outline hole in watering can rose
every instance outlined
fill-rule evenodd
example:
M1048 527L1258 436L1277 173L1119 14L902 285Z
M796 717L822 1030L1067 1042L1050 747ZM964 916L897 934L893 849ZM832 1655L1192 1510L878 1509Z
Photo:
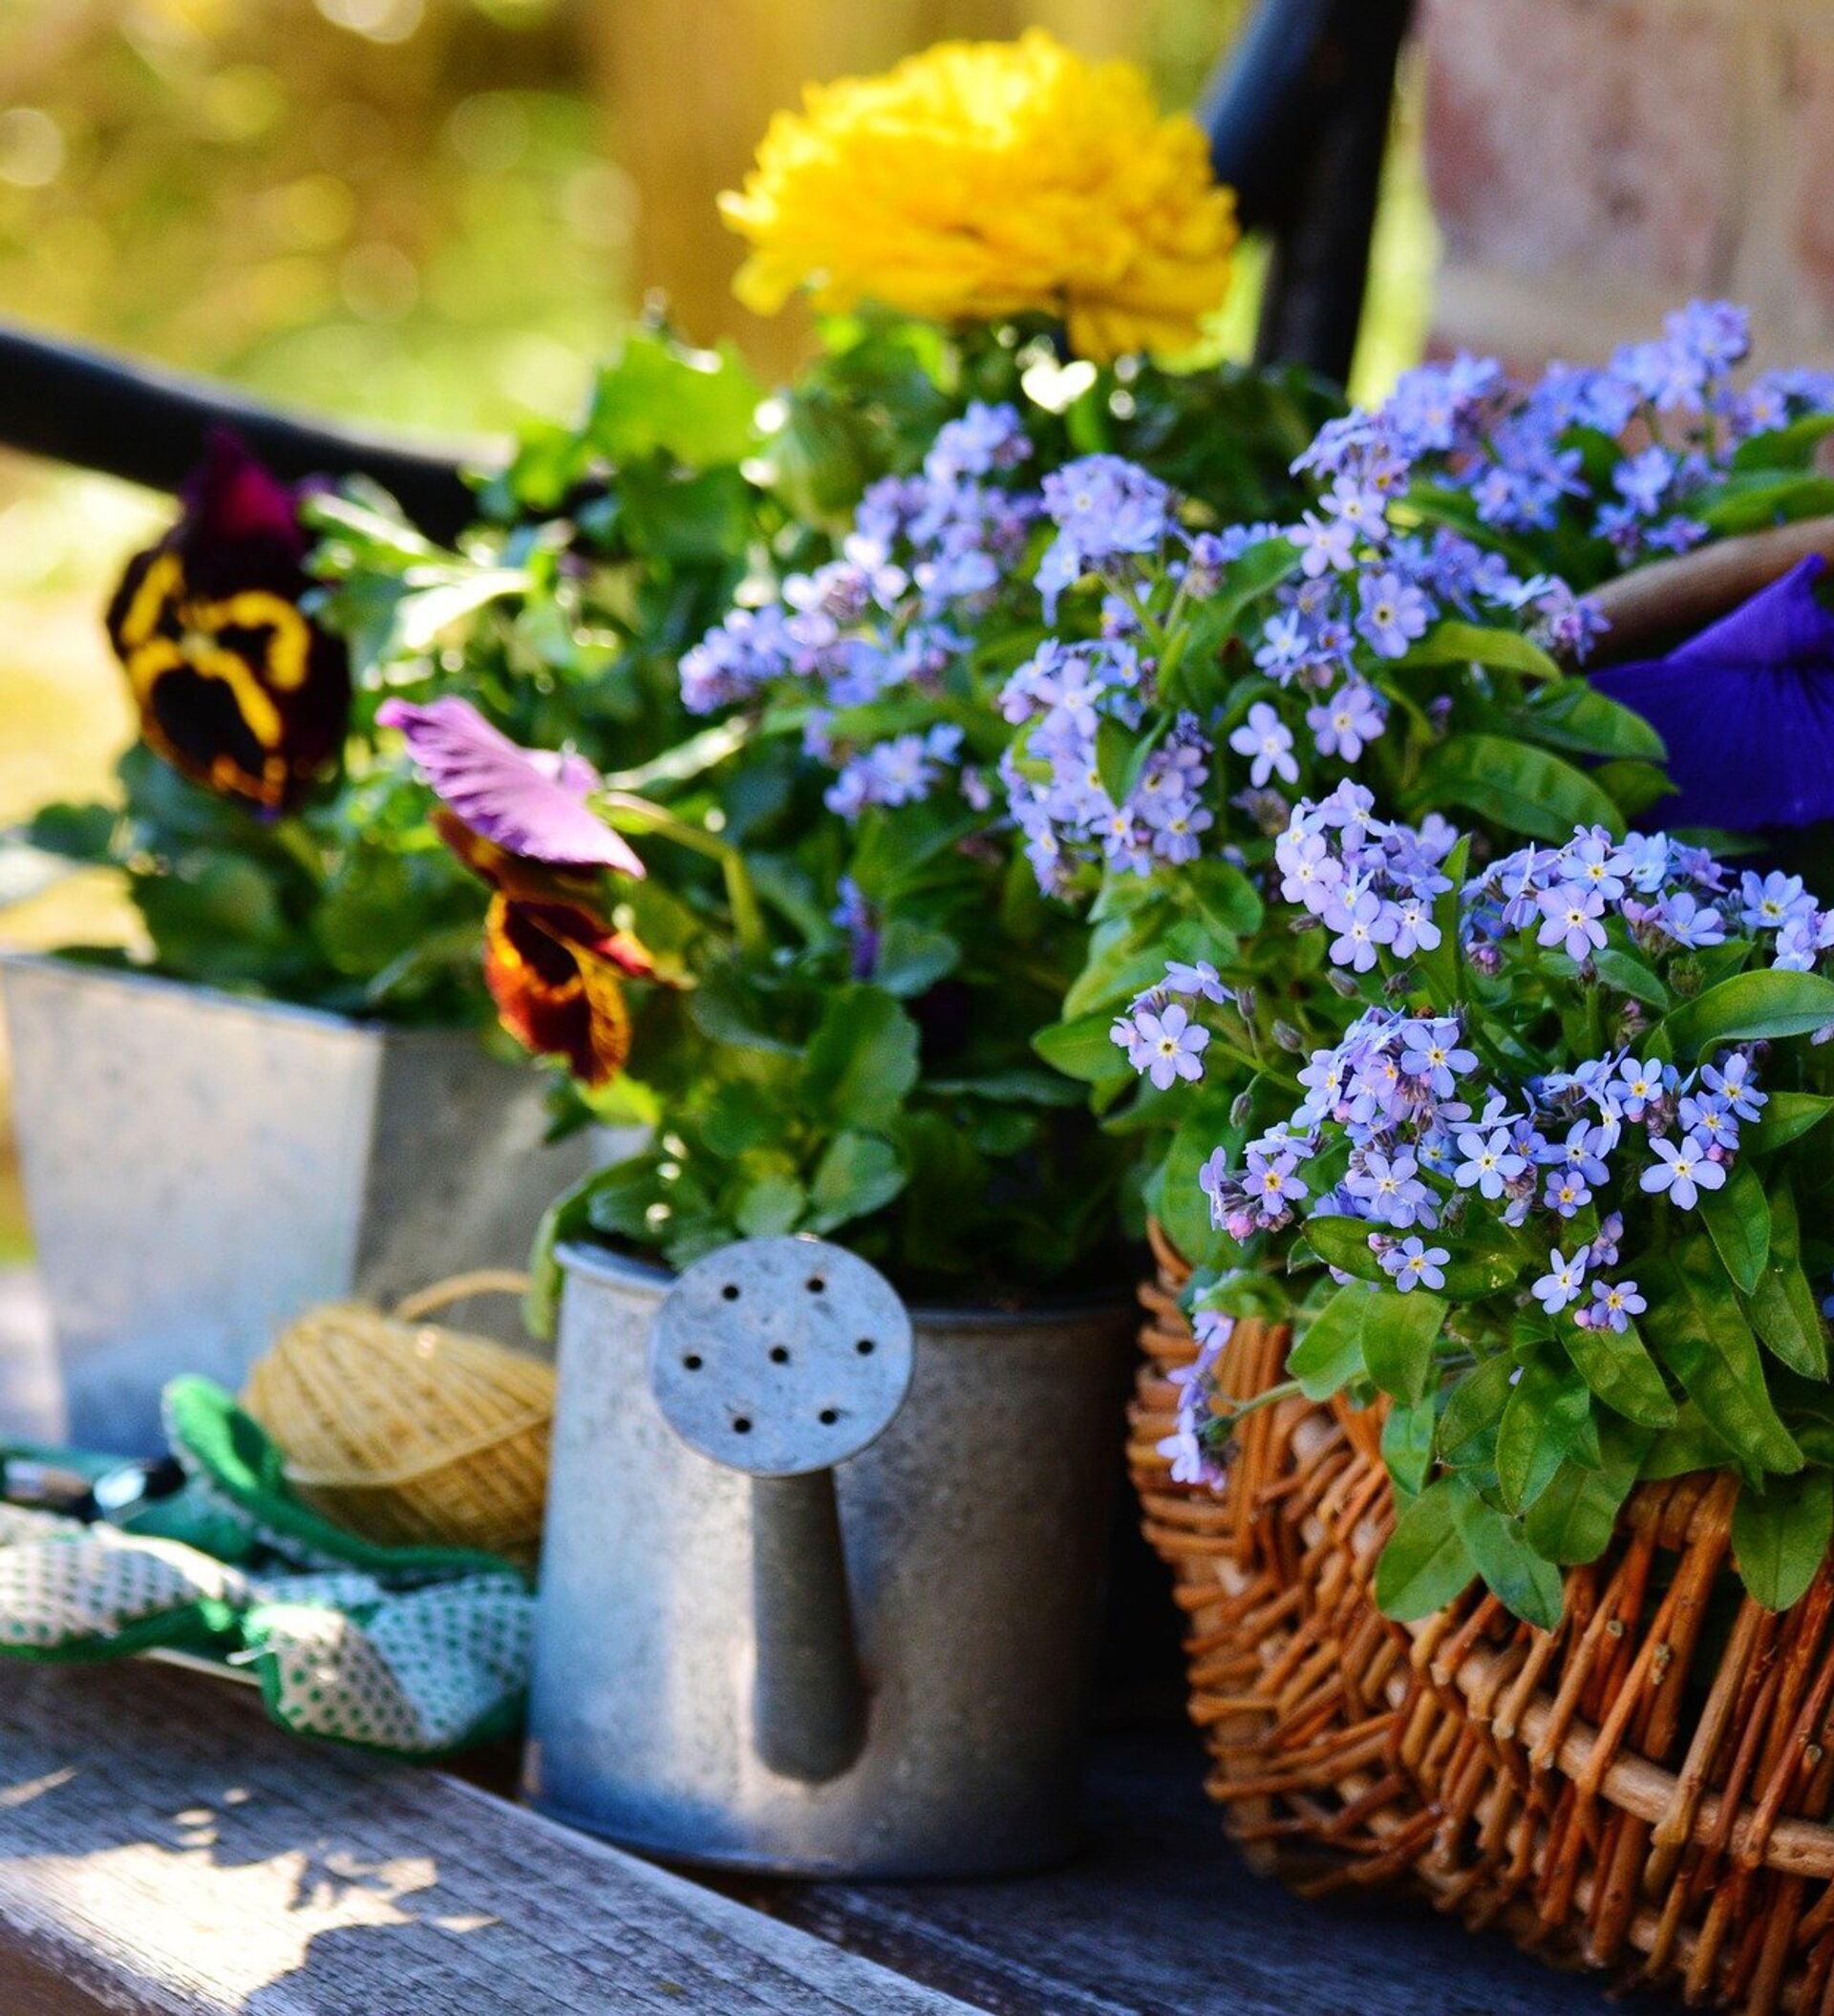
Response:
M823 1293L826 1285L824 1278L818 1276L813 1276L808 1279L806 1285L809 1292L818 1295Z
M772 1363L784 1366L790 1362L791 1354L787 1348L779 1345L771 1348L769 1356Z
M739 1434L746 1434L750 1432L753 1425L749 1417L741 1416L735 1418L732 1424L734 1432Z
M692 1372L700 1369L703 1364L703 1360L699 1354L690 1352L681 1359L684 1369Z
M737 1284L729 1283L721 1288L722 1298L730 1302L738 1299L740 1290Z
M826 1408L820 1411L819 1418L821 1425L826 1426L835 1425L839 1418L838 1411L833 1408Z
M875 1341L868 1338L863 1338L858 1341L855 1348L858 1354L864 1356L871 1355L876 1348Z

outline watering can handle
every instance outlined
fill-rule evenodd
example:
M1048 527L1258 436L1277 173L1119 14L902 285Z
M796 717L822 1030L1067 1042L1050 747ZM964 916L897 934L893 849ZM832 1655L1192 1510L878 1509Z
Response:
M852 1765L865 1745L868 1693L857 1652L833 1471L827 1470L800 1475L754 1477L752 1484L754 1607L757 1659L754 1685L754 1744L760 1760L777 1773L809 1783L828 1782Z

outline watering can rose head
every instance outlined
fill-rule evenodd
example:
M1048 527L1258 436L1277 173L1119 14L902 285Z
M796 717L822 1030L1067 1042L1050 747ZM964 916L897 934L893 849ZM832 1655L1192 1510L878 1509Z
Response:
M867 301L937 321L979 321L1038 312L1062 320L1077 355L1099 363L1130 350L1189 349L1226 290L1237 230L1232 192L1214 184L1203 133L1189 117L1160 117L1144 77L1129 63L1091 63L1035 29L1013 43L943 43L877 76L809 87L802 111L774 118L742 191L720 199L726 219L753 246L736 288L748 307L769 314L805 286L820 308L844 311Z
M146 744L181 774L218 793L248 801L267 812L286 811L337 759L345 737L352 693L346 646L308 615L301 601L312 584L304 563L309 542L299 521L297 492L276 480L233 435L219 431L184 494L182 516L160 541L132 559L107 612L107 631L128 675Z
M444 841L493 891L485 923L484 976L503 1027L535 1054L560 1056L583 1085L605 1085L622 1070L630 1049L631 1017L624 981L654 976L654 964L639 941L606 916L604 870L640 881L646 869L637 855L587 802L601 781L591 766L575 754L522 749L496 729L467 701L449 695L421 706L392 698L377 711L378 725L399 729L419 770L442 802L434 821Z

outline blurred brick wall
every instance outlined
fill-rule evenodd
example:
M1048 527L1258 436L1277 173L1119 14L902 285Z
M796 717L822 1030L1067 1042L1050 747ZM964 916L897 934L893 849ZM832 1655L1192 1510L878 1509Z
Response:
M1591 360L1620 341L1652 332L1665 309L1694 295L1730 295L1754 308L1761 361L1834 366L1834 0L1422 0L1428 182L1445 247L1435 309L1435 349L1467 346L1528 365L1555 355Z

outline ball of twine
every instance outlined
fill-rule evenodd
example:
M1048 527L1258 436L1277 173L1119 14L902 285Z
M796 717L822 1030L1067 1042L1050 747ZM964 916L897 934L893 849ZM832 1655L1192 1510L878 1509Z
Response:
M359 1302L313 1307L288 1326L252 1369L241 1403L281 1450L287 1478L304 1500L337 1523L378 1543L468 1545L531 1563L540 1546L556 1378L551 1367L491 1340L423 1321L433 1311L471 1294L523 1291L524 1277L493 1271L454 1277L406 1299L392 1315Z

